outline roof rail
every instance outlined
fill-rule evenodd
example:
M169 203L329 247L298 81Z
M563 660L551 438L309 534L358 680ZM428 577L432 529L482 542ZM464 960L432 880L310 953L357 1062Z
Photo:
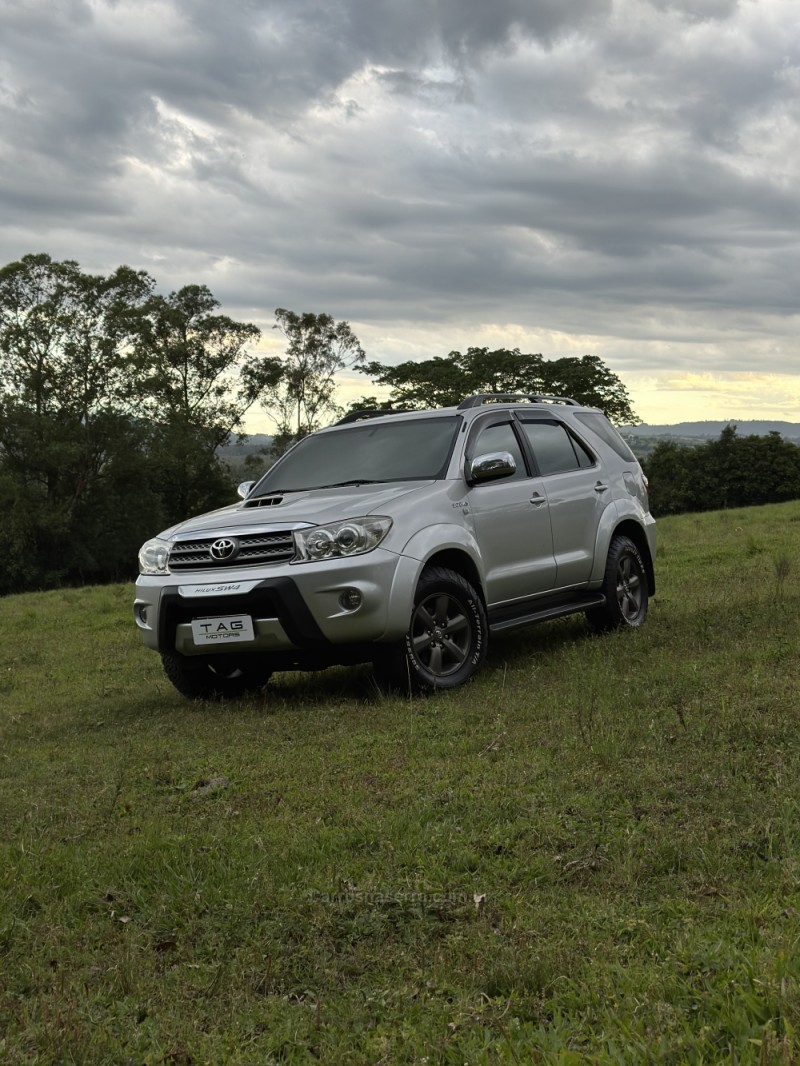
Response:
M361 409L349 412L334 425L339 426L362 420L396 414L406 413L408 409L387 409Z
M580 406L579 402L572 398L552 395L526 394L484 393L478 393L463 399L458 405L457 409L462 410L477 407L491 403L504 403L522 401L533 403L558 403L576 406Z

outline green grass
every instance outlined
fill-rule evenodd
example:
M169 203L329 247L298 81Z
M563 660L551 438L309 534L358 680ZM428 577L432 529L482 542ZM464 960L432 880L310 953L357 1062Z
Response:
M0 667L0 1063L228 1063L797 1063L800 1059L800 788L798 588L800 503L663 520L659 525L658 595L643 631L591 638L578 617L494 640L487 669L465 689L415 702L379 698L365 669L277 677L258 701L191 705L174 693L132 626L129 586L23 595L2 600Z

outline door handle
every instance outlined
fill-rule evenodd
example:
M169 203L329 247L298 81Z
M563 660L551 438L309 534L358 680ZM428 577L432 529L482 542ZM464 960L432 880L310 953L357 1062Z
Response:
M539 506L546 503L546 497L538 493L534 493L530 499L530 502L535 506Z
M600 481L598 481L594 487L594 492L600 493L608 490L609 486L605 484Z

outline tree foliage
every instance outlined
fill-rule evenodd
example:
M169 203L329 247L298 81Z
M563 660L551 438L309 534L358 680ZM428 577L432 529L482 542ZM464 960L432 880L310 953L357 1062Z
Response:
M250 352L249 346L258 341L261 332L254 324L240 323L218 313L219 304L206 286L189 285L167 296L153 295L134 317L135 337L132 354L135 367L135 385L139 392L141 413L152 420L172 425L190 425L207 430L207 445L212 451L241 427L244 415L268 384L277 382L280 372L279 360L263 360Z
M734 425L724 428L719 438L699 445L687 446L671 441L659 442L643 462L650 484L650 502L655 515L664 515L780 502L800 498L800 447L784 439L776 432L763 436L751 435L740 437Z
M340 371L361 363L365 354L356 336L347 322L336 322L329 314L297 313L281 308L275 310L276 322L273 328L283 333L287 345L279 381L261 403L276 420L280 442L285 444L318 428L328 419L340 416L341 410L335 400L336 376Z
M217 455L217 449L242 428L244 416L255 401L276 385L283 372L279 360L260 357L249 349L260 338L260 330L254 324L240 323L218 313L219 303L206 286L188 285L166 296L152 295L131 317L136 326L131 351L131 397L147 431L149 459L158 470L162 490L164 522L171 523L194 511L203 511L224 501L230 487L227 471Z
M0 534L6 545L0 576L0 592L36 581L47 585L67 574L94 573L86 528L90 515L100 511L117 484L119 471L130 462L130 418L125 399L129 388L126 350L131 338L130 310L141 305L151 293L152 281L147 275L123 266L108 277L83 274L74 261L55 262L47 255L31 255L0 270L0 460ZM126 526L136 537L136 516Z
M364 363L358 368L371 377L374 383L391 387L389 405L414 409L457 405L465 396L478 393L566 395L584 404L600 407L615 424L632 424L638 421L631 407L629 395L621 380L597 356L569 357L546 361L541 354L523 354L517 349L496 349L469 347L466 352L452 351L448 356L390 366L373 361Z
M85 421L121 403L126 390L128 362L125 349L133 327L131 312L149 297L154 282L147 274L122 266L108 277L83 274L74 261L54 262L48 255L30 255L0 270L0 376L4 394L41 417L54 414Z
M193 285L167 297L154 296L154 281L146 274L123 266L107 277L84 274L74 261L55 262L48 255L30 255L0 270L0 535L6 547L0 562L0 593L70 581L97 580L129 575L139 544L156 529L187 514L230 500L231 484L215 453L216 446L241 424L242 415L281 370L248 356L247 345L258 338L257 328L214 314L218 305L207 289Z

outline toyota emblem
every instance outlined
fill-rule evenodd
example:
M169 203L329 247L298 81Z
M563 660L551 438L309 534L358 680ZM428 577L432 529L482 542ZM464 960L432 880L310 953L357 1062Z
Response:
M211 558L218 561L230 560L236 553L238 546L237 542L233 539L227 538L220 538L212 543L209 550Z

